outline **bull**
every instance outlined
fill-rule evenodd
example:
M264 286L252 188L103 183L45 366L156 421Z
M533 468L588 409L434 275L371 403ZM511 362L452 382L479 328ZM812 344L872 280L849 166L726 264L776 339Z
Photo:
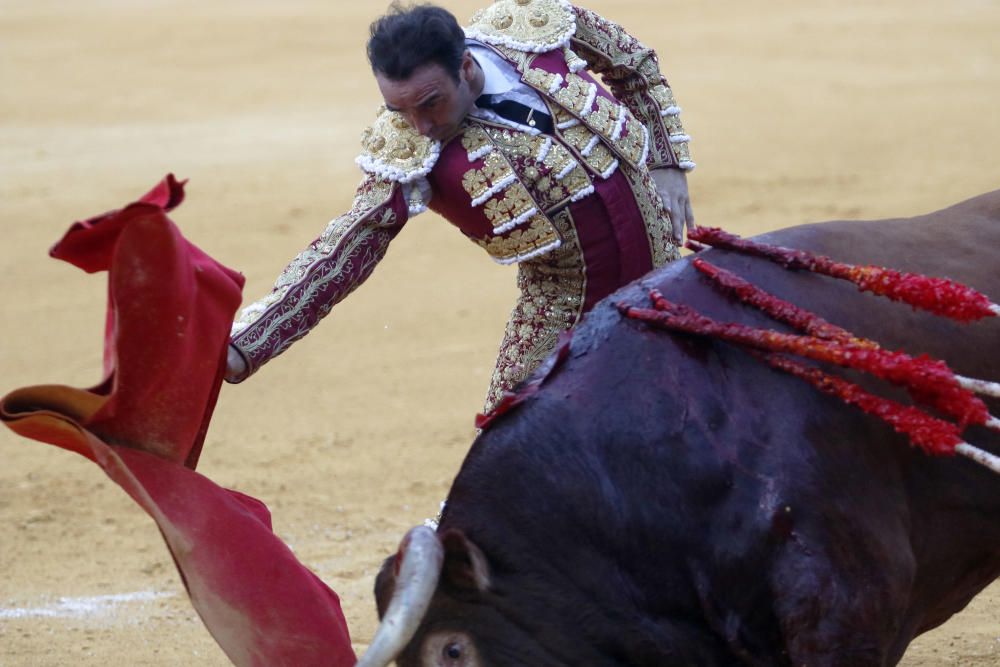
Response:
M360 665L443 666L665 666L881 666L897 664L912 638L944 622L1000 575L1000 478L967 460L926 456L886 425L725 343L658 331L622 316L616 302L647 306L651 287L716 319L776 327L766 316L721 296L682 259L621 290L597 307L576 330L560 366L551 360L531 379L540 389L478 436L454 481L436 531L420 527L409 532L398 554L386 559L375 585L381 625ZM763 240L858 263L951 277L995 297L1000 294L1000 196L1000 190L931 214L910 219L804 225L764 235ZM861 293L854 286L810 273L789 272L758 258L710 249L705 258L886 347L944 358L958 374L1000 380L1000 321L996 318L963 325ZM995 454L1000 453L1000 433L972 426L965 438ZM986 401L995 415L1000 401Z

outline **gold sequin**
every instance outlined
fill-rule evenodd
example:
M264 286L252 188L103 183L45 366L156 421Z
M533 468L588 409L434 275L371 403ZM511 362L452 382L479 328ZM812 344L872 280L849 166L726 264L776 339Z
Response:
M604 137L610 138L617 124L618 119L619 107L606 97L598 96L597 101L597 109L587 117L586 122L590 126Z
M474 155L490 144L490 138L480 126L476 125L470 125L463 133L461 141L462 145L470 156ZM470 161L474 158L470 157Z
M475 240L478 245L483 248L493 257L499 260L508 261L528 255L538 250L552 245L559 241L559 236L551 222L543 215L537 214L532 216L525 227L516 229L504 236L490 237Z
M466 32L470 37L492 44L511 46L537 52L547 51L566 44L575 27L575 15L572 9L557 0L498 0L489 6L476 12L472 17Z
M650 96L655 100L662 110L665 110L676 105L674 97L670 88L664 84L660 83L651 87L649 91Z
M500 183L510 178L513 174L510 164L504 156L492 151L484 160L484 165L482 169L471 169L464 174L462 183L464 188L473 200L480 198Z
M644 166L637 169L625 167L621 172L628 178L636 202L643 218L647 233L654 267L658 267L670 261L678 259L680 255L672 234L672 222L659 194L649 171Z
M427 173L438 153L440 144L421 135L398 113L389 111L383 106L379 111L374 123L362 133L362 152L358 159L364 170L382 177L397 180L410 180L415 173Z
M582 313L586 287L586 272L573 220L568 210L564 210L552 217L553 230L563 242L559 247L543 256L520 263L517 280L520 296L507 325L486 399L485 412L489 412L503 395L531 373L551 352L560 334L577 323ZM539 238L545 238L548 234L543 232Z
M588 106L588 102L592 91L591 84L581 77L571 73L567 75L565 84L554 94L556 101L575 115L580 116Z
M622 136L617 143L617 147L624 156L631 164L636 165L640 164L644 147L646 142L646 133L644 128L641 123L629 114L626 120L625 129Z
M600 75L603 81L629 109L631 113L645 124L649 134L647 164L670 164L685 163L688 168L692 165L686 142L670 142L670 137L686 135L681 124L672 90L660 72L655 52L630 35L619 25L589 10L577 8L577 26L571 45L574 50L584 55L592 72ZM634 135L626 150L632 155L643 156L643 148Z
M533 67L526 70L523 76L524 82L544 92L550 91L554 85L559 79L559 75L548 72L540 68Z

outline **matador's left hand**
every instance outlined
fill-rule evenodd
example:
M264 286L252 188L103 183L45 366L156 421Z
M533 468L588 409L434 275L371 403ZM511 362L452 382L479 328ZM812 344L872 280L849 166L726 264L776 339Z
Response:
M674 242L678 245L683 244L684 229L692 230L694 226L694 218L689 196L685 170L674 168L658 168L650 172L663 203L670 215Z

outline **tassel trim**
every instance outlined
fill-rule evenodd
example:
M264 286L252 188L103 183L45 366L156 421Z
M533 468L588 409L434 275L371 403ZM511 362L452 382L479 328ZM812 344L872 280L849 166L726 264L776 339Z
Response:
M600 141L600 137L598 134L594 134L594 135L588 143L581 152L582 157L588 157Z
M514 228L522 224L536 214L538 212L538 208L533 206L524 213L498 227L493 228L493 234L501 234Z
M547 137L545 142L540 149L537 156L535 157L535 161L539 163L543 162L549 154L553 144L551 137Z
M595 187L591 184L573 194L570 198L570 202L576 202L586 197L595 192Z
M588 95L585 101L582 109L579 115L584 118L588 116L594 111L593 107L597 94L597 85L590 82Z
M576 160L572 160L563 169L555 175L556 180L561 180L574 170L579 164Z
M520 253L508 258L501 258L493 257L495 262L502 265L509 265L532 259L547 253L561 246L562 240L557 238L552 242L541 247L526 253Z
M491 144L487 144L474 151L466 153L469 161L469 162L473 162L489 154L493 151L494 146Z
M615 172L619 166L619 162L616 158L604 173L599 174L603 180L605 180L615 173Z
M516 180L516 174L511 173L492 185L488 190L478 197L473 200L470 204L474 207L478 206L484 203L497 193L507 187Z
M409 183L421 177L428 175L435 165L440 155L441 145L439 141L434 141L430 149L429 154L423 161L420 167L412 170L406 170L394 167L380 160L365 154L359 155L354 162L365 172L374 174L386 180L402 183Z

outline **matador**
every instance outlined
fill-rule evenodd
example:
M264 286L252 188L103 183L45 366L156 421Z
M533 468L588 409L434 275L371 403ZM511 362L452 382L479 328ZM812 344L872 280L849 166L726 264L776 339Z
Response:
M574 325L600 298L676 257L684 226L693 224L685 173L694 168L678 106L653 52L610 20L562 0L500 0L475 14L464 30L447 10L429 5L392 9L372 25L367 54L385 103L363 135L358 164L364 173L350 210L337 218L283 270L270 294L243 309L232 328L227 380L240 382L312 329L337 304L369 276L407 220L429 208L442 216L501 264L518 263L519 297L506 328L485 403L487 412L552 351L559 334Z

